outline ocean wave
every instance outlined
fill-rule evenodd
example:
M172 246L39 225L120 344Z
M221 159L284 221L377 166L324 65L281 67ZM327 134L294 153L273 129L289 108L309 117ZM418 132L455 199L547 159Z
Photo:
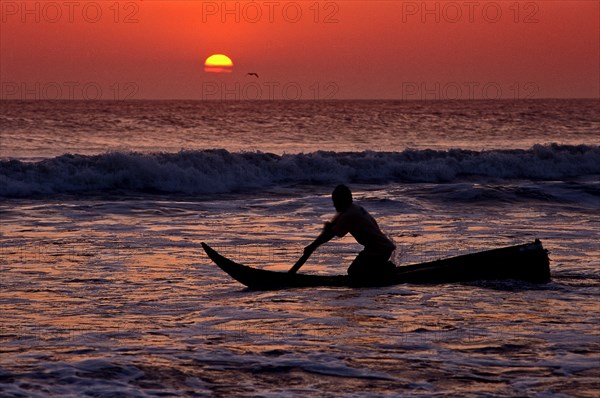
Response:
M231 153L223 149L186 151L171 153L112 152L93 156L68 154L36 162L13 160L0 161L0 197L25 197L49 194L74 194L123 192L204 194L225 193L266 188L283 184L309 183L314 184L414 182L444 183L470 179L506 180L517 179L544 180L560 180L600 174L600 146L548 144L521 150L497 150L475 151L459 149L445 150L420 150L408 149L401 152L328 152L320 151L311 153L275 155L270 153L250 152Z

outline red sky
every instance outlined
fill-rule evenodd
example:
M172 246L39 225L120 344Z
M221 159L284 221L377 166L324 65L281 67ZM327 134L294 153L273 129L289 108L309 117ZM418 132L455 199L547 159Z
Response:
M79 1L18 1L0 0L0 78L2 99L60 98L209 99L335 98L396 99L546 98L551 97L600 98L600 1L278 1ZM205 73L203 66L205 58L214 53L226 53L234 62L233 73ZM259 78L248 76L247 72L258 72Z

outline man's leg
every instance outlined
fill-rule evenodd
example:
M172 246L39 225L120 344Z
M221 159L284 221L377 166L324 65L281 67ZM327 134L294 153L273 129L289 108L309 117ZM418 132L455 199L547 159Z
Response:
M381 282L387 282L390 277L395 273L395 267L389 260L391 253L387 255L370 255L362 251L357 256L348 269L348 273L354 285L366 285L381 284Z
M367 255L365 255L364 251L361 251L353 261L349 267L347 272L351 278L359 278L368 274L369 265L367 260L369 260Z

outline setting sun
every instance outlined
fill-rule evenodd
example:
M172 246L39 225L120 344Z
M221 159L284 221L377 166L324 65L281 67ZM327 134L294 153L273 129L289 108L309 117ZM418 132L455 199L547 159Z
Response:
M223 72L228 73L233 70L233 63L231 59L227 56L223 54L213 54L207 58L205 62L204 67L205 72L221 73Z

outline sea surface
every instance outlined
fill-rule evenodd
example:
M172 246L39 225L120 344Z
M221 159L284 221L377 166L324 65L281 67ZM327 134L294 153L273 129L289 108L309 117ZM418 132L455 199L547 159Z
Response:
M172 396L263 397L521 396L536 397L598 397L600 393L600 106L599 100L523 100L519 101L114 101L0 101L0 397L163 397ZM329 194L339 182L351 186L356 201L367 209L398 246L393 259L400 265L541 239L550 253L552 282L539 285L515 281L430 285L403 285L381 288L313 288L260 292L247 290L211 263L199 245L205 241L236 261L264 269L288 270L334 212ZM318 249L300 272L317 274L343 274L360 248L350 237L334 240Z

